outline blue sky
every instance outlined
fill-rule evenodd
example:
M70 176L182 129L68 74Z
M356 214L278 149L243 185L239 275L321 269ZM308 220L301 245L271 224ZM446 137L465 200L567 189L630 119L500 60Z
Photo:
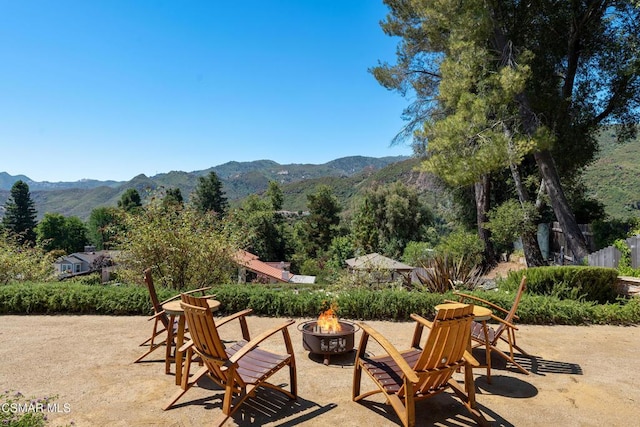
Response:
M108 0L68 1L0 0L0 143L2 147L0 170L13 175L23 174L36 181L73 181L86 178L128 180L141 172L149 176L174 170L187 171L201 170L230 161L274 160L280 163L322 163L345 156L360 155L376 157L412 154L409 145L391 146L390 142L402 126L401 114L408 101L380 86L367 70L381 60L394 62L397 40L384 35L378 24L388 13L381 0L131 1Z

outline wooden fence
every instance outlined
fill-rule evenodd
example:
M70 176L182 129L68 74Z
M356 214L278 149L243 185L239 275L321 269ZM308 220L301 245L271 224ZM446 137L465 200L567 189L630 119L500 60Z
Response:
M588 262L590 266L596 266L617 268L621 257L621 253L616 247L610 246L588 255ZM631 267L635 269L640 267L640 235L626 239L627 244L631 250L630 257Z
M549 235L549 249L556 265L573 264L573 259L570 251L568 250L565 236L558 222L553 222L551 225L551 229ZM595 244L590 224L578 224L579 228L583 235L586 241L588 249L591 251L595 251Z

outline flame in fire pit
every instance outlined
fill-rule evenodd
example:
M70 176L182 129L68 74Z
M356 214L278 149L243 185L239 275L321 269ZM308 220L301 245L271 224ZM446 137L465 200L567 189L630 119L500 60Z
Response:
M329 309L321 313L316 323L318 328L320 332L325 333L333 333L341 331L342 327L335 312L331 307Z

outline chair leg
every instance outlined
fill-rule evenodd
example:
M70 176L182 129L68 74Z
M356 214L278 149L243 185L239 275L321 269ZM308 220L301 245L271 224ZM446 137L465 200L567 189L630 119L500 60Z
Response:
M151 337L147 339L147 340L140 344L140 346L144 346L149 342L149 350L134 361L133 363L138 363L147 356L158 348L165 344L164 342L157 344L154 342L156 337L160 334L165 331L165 327L159 330L157 329L158 323L158 319L155 319L154 325Z
M475 383L474 385L472 370L465 368L465 390L474 390L473 394L466 394L462 387L457 382L455 379L451 378L448 383L452 390L461 401L465 407L467 409L478 425L483 426L489 426L488 422L482 413L477 409L477 405L475 399ZM469 375L466 374L467 370L469 371Z
M297 376L295 363L292 358L292 360L289 366L290 376L290 389L293 396L295 396L296 401L298 396L297 391Z
M361 383L361 379L362 369L357 359L356 358L355 364L353 380L352 391L352 401L356 401L360 393Z
M181 397L203 377L208 373L208 367L203 367L197 372L193 375L193 380L189 382L187 374L182 379L182 386L179 391L175 393L163 408L163 410L167 410L173 406Z

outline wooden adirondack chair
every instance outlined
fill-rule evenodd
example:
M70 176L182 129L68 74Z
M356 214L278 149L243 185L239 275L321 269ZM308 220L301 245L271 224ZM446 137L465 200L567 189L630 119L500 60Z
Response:
M169 318L162 308L163 304L180 298L180 294L174 296L164 301L160 302L157 295L150 268L144 270L144 281L147 287L151 301L154 313L148 320L154 320L152 335L139 346L148 346L148 350L133 362L135 363L139 362L158 348L167 345L167 337L163 335L166 333L169 326ZM199 293L203 293L212 287L204 287L187 292L190 294ZM177 328L177 322L171 326L175 332ZM160 335L164 336L164 339L156 340ZM167 362L170 359L166 357ZM173 343L168 344L173 346ZM168 371L168 365L166 370Z
M294 352L289 333L287 328L295 322L290 320L279 326L264 332L251 340L243 339L226 348L220 337L213 315L206 305L194 297L183 295L181 304L189 327L192 343L190 347L201 359L207 370L207 375L225 391L222 407L223 417L218 421L220 425L236 412L247 398L254 396L258 387L268 387L281 392L293 400L297 399L297 378ZM278 332L282 333L287 354L279 354L259 348L260 344ZM266 380L285 366L289 366L290 392L281 386L271 384ZM243 336L250 337L246 324L243 328Z
M383 393L405 427L415 426L415 403L451 388L479 425L487 425L487 421L475 405L475 387L472 368L479 364L468 351L473 313L473 305L453 303L441 305L433 323L413 313L410 317L417 322L410 350L399 351L382 335L364 323L360 323L362 334L356 356L352 397L356 402L375 393ZM375 357L367 356L366 349L369 337L373 338L388 354ZM360 392L362 371L366 372L376 385L376 389L364 393ZM461 368L464 368L464 388L451 376ZM419 346L424 326L430 330L423 347Z
M519 330L515 325L515 320L519 319L516 313L521 298L526 288L526 276L523 276L511 308L507 310L488 301L473 295L466 294L459 292L453 292L459 296L459 302L471 302L475 304L484 305L505 316L501 318L492 313L491 319L499 323L495 329L487 324L488 340L485 337L482 324L474 322L472 326L471 337L474 343L472 347L488 347L492 353L494 352L516 367L521 372L528 375L530 373L516 361L514 355L514 348L524 355L530 355L517 345L515 331ZM497 347L500 339L508 344L509 350L508 354Z

